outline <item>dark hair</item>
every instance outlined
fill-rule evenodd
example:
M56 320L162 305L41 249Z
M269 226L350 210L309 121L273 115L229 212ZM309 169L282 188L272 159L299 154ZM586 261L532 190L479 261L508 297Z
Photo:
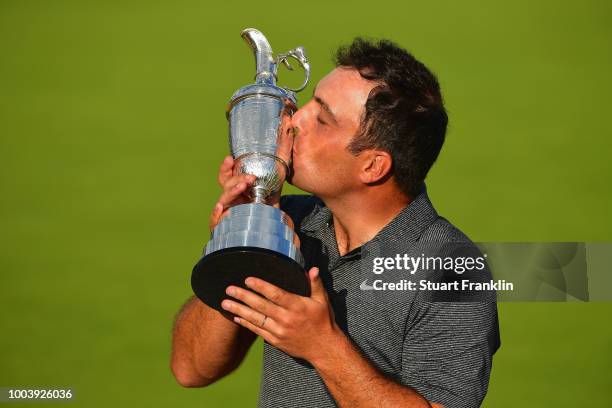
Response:
M404 193L412 197L418 193L429 170L437 158L444 142L448 118L444 107L439 85L435 75L411 54L390 41L382 40L375 43L357 37L349 46L340 47L336 53L335 60L337 66L357 68L363 78L380 82L371 91L365 106L365 114L362 118L360 129L347 148L355 155L368 148L377 148L389 152L393 162L392 173L397 184Z

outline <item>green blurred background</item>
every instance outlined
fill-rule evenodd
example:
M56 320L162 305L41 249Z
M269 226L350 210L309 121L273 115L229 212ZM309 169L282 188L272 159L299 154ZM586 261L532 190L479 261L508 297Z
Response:
M439 211L477 241L612 241L611 188L612 125L609 120L612 62L612 7L609 1L528 1L330 2L78 1L0 1L0 386L39 387L74 387L77 407L255 406L258 396L262 343L258 341L238 371L206 389L183 389L176 384L168 367L173 316L190 293L189 274L207 238L207 217L219 192L215 184L216 169L227 150L225 105L234 90L252 81L254 60L238 33L251 25L263 31L277 52L304 44L311 59L314 80L300 99L303 104L316 82L332 68L331 55L336 47L358 35L390 38L407 48L439 75L450 116L448 140L428 180L430 194ZM542 407L611 406L612 394L612 303L500 303L502 347L495 357L486 407ZM285 82L298 83L301 74L283 72Z

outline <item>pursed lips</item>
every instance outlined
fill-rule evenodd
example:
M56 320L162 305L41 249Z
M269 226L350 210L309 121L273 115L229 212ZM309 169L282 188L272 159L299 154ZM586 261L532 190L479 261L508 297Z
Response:
M292 153L298 152L297 151L296 147L297 143L297 139L298 133L297 128L292 128L292 135L293 139L292 148Z
M293 154L297 153L298 149L297 148L298 140L297 142L297 137L294 137L292 145L292 154Z

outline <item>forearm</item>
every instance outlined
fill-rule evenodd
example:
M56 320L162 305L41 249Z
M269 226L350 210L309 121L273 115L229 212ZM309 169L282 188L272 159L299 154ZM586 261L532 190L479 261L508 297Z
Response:
M176 379L181 385L189 387L198 387L207 385L222 377L230 372L239 365L255 337L252 333L237 325L217 311L207 306L194 297L188 301L179 314L176 320L173 332L173 341L171 366Z
M333 344L328 347L328 352L320 355L316 360L311 362L325 383L336 402L341 407L399 407L412 408L431 407L427 400L410 387L397 383L384 375L370 363L344 333L340 331Z

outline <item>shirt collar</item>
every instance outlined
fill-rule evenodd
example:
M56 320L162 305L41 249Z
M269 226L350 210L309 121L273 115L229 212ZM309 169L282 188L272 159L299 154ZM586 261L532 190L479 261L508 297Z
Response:
M399 237L406 242L416 242L423 232L439 217L428 196L425 186L424 185L421 191L397 216L378 232L374 238L364 245L366 245L374 242L383 243L388 240L393 240ZM312 237L318 231L327 226L332 222L332 215L331 210L322 204L317 204L313 210L302 222L300 228L303 233Z
M428 195L424 187L419 194L390 222L378 232L374 238L368 242L368 244L374 242L383 243L390 240L395 240L399 238L404 242L416 242L422 234L439 216L429 199Z
M309 215L305 217L300 226L301 231L310 235L312 235L307 233L313 233L328 225L332 222L332 214L330 209L323 204L316 204L313 210Z

